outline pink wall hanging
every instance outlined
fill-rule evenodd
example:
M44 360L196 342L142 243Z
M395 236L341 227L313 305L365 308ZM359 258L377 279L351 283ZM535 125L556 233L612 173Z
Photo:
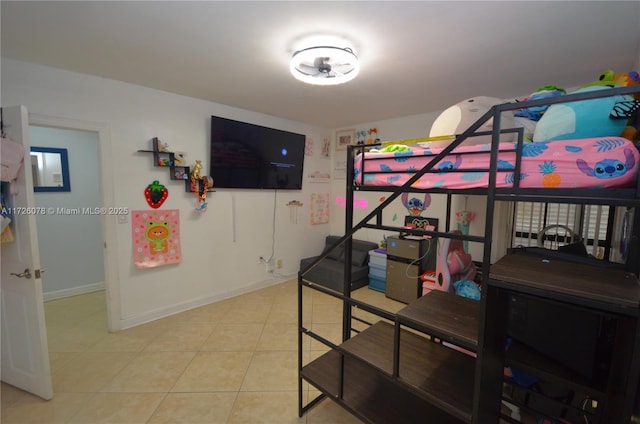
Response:
M142 269L177 263L181 262L180 229L179 220L179 210L144 210L132 211L132 241L135 267Z

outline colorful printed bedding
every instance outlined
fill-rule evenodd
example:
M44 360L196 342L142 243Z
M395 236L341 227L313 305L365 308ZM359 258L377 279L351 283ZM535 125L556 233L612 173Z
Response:
M520 188L558 188L619 187L634 186L640 164L640 152L629 140L619 137L596 138L527 143L523 147L520 175ZM354 162L354 180L356 184L371 186L401 186L433 159L443 148L429 148L428 142L421 145L408 146L410 151L382 152L365 152L364 169L362 169L363 155L358 153ZM426 173L412 186L416 188L445 188L458 189L488 187L490 146L486 145L464 146L455 149L436 164L432 173ZM514 143L500 143L496 187L513 187L516 152Z

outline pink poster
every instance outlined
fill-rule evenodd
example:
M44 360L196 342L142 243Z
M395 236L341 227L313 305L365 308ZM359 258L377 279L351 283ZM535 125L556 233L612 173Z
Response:
M179 210L146 210L132 211L132 235L134 262L137 268L148 268L177 263L181 262L181 255L179 221Z

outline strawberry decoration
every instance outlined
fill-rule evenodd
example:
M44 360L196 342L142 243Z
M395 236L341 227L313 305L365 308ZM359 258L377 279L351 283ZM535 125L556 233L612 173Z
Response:
M168 191L165 186L159 183L156 179L153 183L147 186L144 191L146 202L153 208L159 208L164 202L168 196Z

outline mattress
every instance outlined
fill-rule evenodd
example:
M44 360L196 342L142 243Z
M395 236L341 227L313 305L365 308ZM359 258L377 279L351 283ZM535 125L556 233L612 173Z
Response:
M597 188L634 186L640 165L640 152L628 139L620 137L595 138L525 143L522 152L520 175L520 188ZM444 148L431 148L428 143L417 145L410 145L407 151L359 153L354 159L354 182L359 185L374 186L401 186L439 154ZM433 166L432 171L421 176L411 187L417 188L440 188L459 189L488 187L489 178L490 144L457 147ZM498 172L496 182L496 187L514 187L516 158L515 143L500 143L497 162Z

